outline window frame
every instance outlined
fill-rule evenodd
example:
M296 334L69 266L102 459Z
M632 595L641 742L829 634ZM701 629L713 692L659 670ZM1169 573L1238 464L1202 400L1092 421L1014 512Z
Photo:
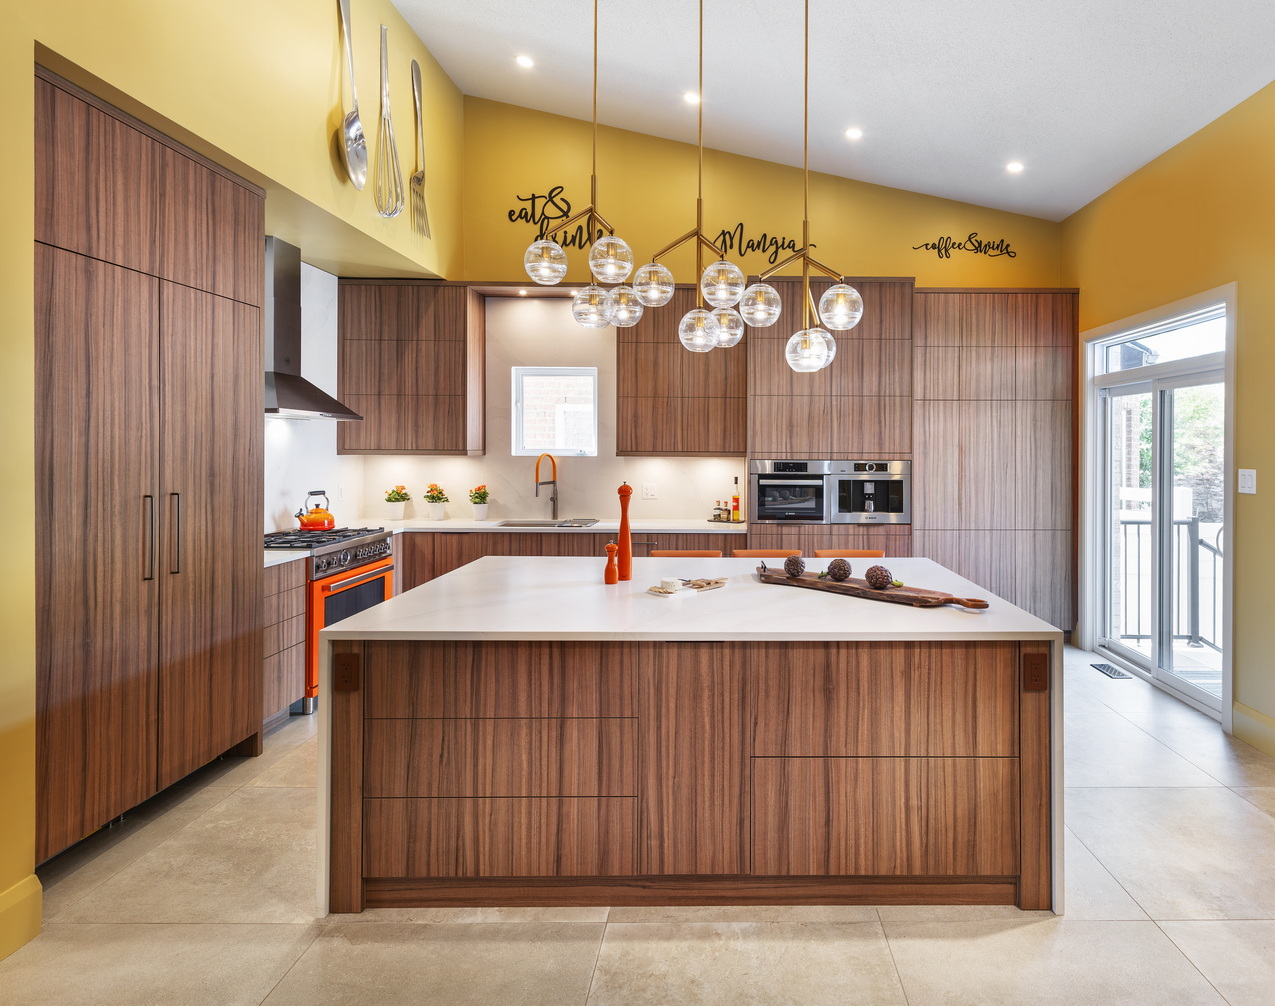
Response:
M599 391L598 368L587 366L527 366L513 365L511 369L511 456L537 456L544 453L577 457L598 457L599 439ZM586 377L592 381L592 412L593 450L575 450L553 446L546 449L525 447L523 399L523 379L527 377L553 377L557 376Z

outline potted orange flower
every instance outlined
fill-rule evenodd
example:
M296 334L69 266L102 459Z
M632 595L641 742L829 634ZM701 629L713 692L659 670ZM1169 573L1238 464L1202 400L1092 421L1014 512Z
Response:
M390 519L400 520L404 518L406 505L411 498L405 487L400 484L385 492L385 500L388 506Z
M436 483L430 483L423 495L424 500L429 504L429 519L436 520L445 520L446 512L445 504L450 500L444 489Z
M485 484L472 488L469 492L469 498L473 508L475 520L482 521L487 519L489 492Z

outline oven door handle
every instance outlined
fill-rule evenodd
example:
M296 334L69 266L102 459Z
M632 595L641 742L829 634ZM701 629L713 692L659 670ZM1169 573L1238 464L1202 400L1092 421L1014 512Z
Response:
M825 476L812 476L810 477L796 477L784 479L771 479L773 480L761 479L757 480L756 484L763 486L819 485L823 484L825 480Z
M327 584L322 587L322 592L333 592L343 588L381 576L391 571L395 568L393 563L368 572L356 575L332 584Z

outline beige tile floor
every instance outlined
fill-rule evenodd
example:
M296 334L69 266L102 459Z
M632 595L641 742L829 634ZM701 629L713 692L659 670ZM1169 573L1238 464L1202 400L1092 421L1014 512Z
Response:
M1025 913L1010 908L868 907L481 909L400 909L317 919L314 901L316 723L296 717L271 734L263 757L216 762L44 867L45 923L41 937L0 963L0 1004L80 1004L519 1004L901 1004L1228 1004L1252 1006L1275 1004L1275 760L1225 735L1209 720L1139 680L1111 681L1087 666L1095 658L1071 649L1066 658L1067 914Z

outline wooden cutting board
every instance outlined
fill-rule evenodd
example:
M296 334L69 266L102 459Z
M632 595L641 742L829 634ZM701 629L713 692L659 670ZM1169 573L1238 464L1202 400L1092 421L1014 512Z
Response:
M799 577L790 577L781 568L775 569L759 566L756 571L762 582L803 587L873 600L923 607L934 607L952 604L975 609L985 609L990 606L986 600L974 598L961 598L949 593L911 586L891 587L882 590L874 589L863 579L851 577L845 581L837 582L813 572L805 572Z

